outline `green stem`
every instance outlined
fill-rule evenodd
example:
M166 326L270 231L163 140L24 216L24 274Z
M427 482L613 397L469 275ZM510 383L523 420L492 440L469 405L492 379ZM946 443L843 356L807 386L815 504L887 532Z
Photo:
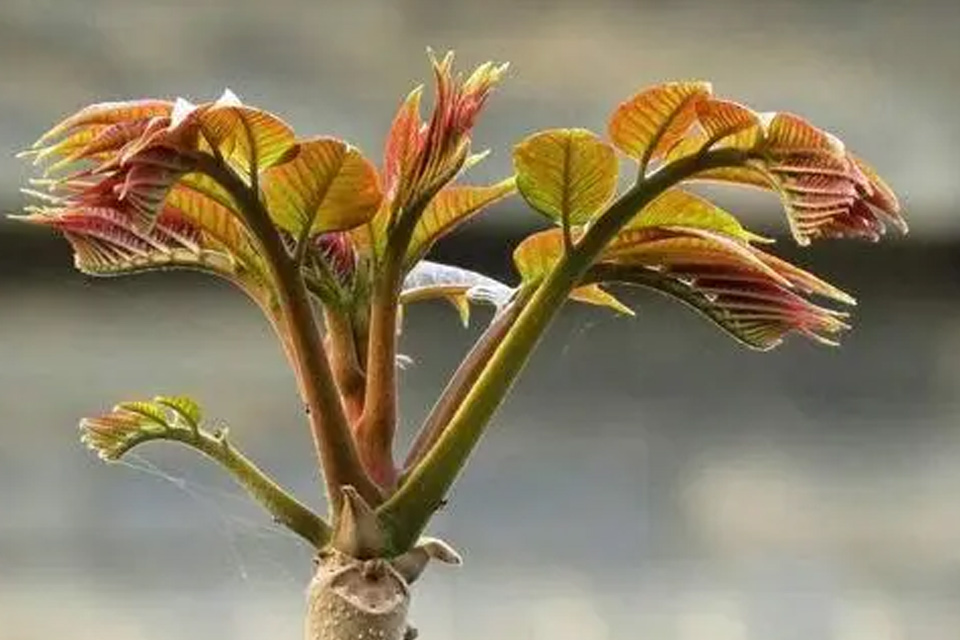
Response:
M150 441L162 440L178 442L201 453L223 467L248 494L271 514L273 519L301 537L318 549L324 546L330 538L331 532L329 525L309 508L301 503L274 481L241 452L228 443L224 430L215 435L200 429L195 431L188 428L167 427L164 431L138 438L137 445Z
M523 289L511 303L496 316L462 361L428 415L407 455L404 464L405 474L414 468L439 438L448 423L462 403L472 386L508 331L513 325L529 298L530 289Z
M284 312L292 362L306 408L314 442L324 475L327 494L332 513L339 513L342 500L341 486L352 484L371 505L381 502L380 492L364 471L357 453L309 298L299 268L285 247L260 198L235 174L209 156L201 155L199 159L199 169L221 184L236 201L252 234L256 237L272 271L280 303Z
M664 191L696 173L707 169L741 164L744 153L734 149L725 149L683 158L665 166L647 178L642 178L600 215L572 251L564 254L537 289L486 365L434 446L409 474L401 487L377 511L390 530L394 551L406 550L417 539L432 515L443 503L447 492L465 465L471 453L483 434L485 427L523 369L533 350L570 293L602 250L623 226L645 206Z

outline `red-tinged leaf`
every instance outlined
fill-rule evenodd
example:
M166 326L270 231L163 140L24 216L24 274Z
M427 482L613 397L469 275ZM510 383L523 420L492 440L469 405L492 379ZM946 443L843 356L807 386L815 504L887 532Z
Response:
M734 263L739 264L744 269L750 268L771 281L790 288L790 281L757 257L755 249L718 234L692 228L674 227L668 230L627 231L610 244L605 251L602 261L643 266L658 269L672 269L683 265L709 268Z
M842 142L834 136L815 127L807 121L793 114L787 113L777 113L772 116L766 129L765 152L773 154L786 153L790 154L805 153L832 156L838 159L844 158L845 152Z
M95 276L112 276L167 269L197 270L218 275L236 284L268 313L274 313L274 290L261 261L242 230L235 228L236 221L232 214L213 201L190 191L175 191L172 197L176 206L166 205L150 227L145 227L130 213L112 207L36 208L21 220L54 228L61 231L74 249L75 265L82 272Z
M196 433L202 416L200 408L196 401L184 396L172 397L158 397L151 401L123 402L114 407L110 413L92 418L84 418L80 423L81 441L104 461L116 461L134 447L149 441L168 438L175 439L178 431L181 439L185 433Z
M599 263L587 275L588 280L635 285L655 290L673 297L698 311L742 344L758 350L768 350L779 345L787 333L796 332L823 344L835 344L835 335L848 328L843 319L845 315L816 305L751 270L745 271L734 266L706 268L702 266L690 271L667 271L632 265Z
M678 226L708 230L747 242L766 241L765 239L746 230L735 217L705 198L675 187L664 192L648 205L626 225L625 230L658 227Z
M708 148L723 140L723 145L746 150L754 149L764 139L762 123L757 113L750 109L737 103L718 99L710 99L696 103L696 114L697 122L705 135Z
M854 165L864 176L870 188L864 199L868 204L884 213L887 217L901 232L906 233L908 229L907 223L900 214L901 209L899 201L894 191L876 171L873 167L860 158L852 154L848 154L848 158L852 161Z
M169 116L173 107L173 102L160 100L137 100L120 102L107 102L90 105L65 119L46 132L33 146L36 150L52 139L77 129L94 126L106 126L128 121L145 120L159 116Z
M531 135L514 147L513 158L518 190L530 206L558 223L567 227L585 225L611 198L615 192L618 175L618 164L614 149L591 132L583 129L551 129Z
M108 160L112 154L119 152L125 146L141 137L153 123L158 122L154 119L121 122L101 128L86 128L81 133L91 132L95 134L89 142L78 147L69 153L65 153L63 148L57 148L56 153L63 156L62 160L52 165L47 169L47 173L51 173L61 167L85 159L104 161Z
M818 295L851 306L856 305L856 301L852 296L827 282L775 256L764 252L754 251L758 258L769 267L788 280L794 289L803 293Z
M118 201L137 214L142 224L151 224L161 210L163 203L171 189L181 177L195 169L195 164L192 158L164 148L154 148L138 154L137 161L129 164L123 176L123 182L117 194Z
M216 147L231 166L248 173L261 172L285 158L296 143L294 132L286 123L276 116L265 111L244 105L228 90L222 98L208 108L197 109L195 117L202 128L205 138Z
M741 342L758 349L768 349L779 344L786 333L798 332L818 341L832 343L834 335L847 328L843 314L811 303L800 294L816 294L844 303L854 303L848 295L806 272L747 244L744 240L702 229L669 226L628 229L621 233L605 250L599 261L590 268L581 286L614 282L639 285L665 292L696 308ZM534 284L543 279L564 253L561 230L554 229L529 236L515 250L514 261L525 283Z
M262 186L270 214L276 224L297 237L306 232L311 235L324 232L349 229L366 223L376 214L382 199L378 178L375 168L357 149L342 141L330 138L318 138L300 143L295 159L268 169L262 176Z
M384 187L392 204L391 215L415 215L423 205L444 186L454 179L463 168L469 156L470 144L470 132L485 102L507 67L490 63L482 64L464 81L461 76L454 76L452 70L453 56L450 52L439 62L430 52L430 56L436 83L434 107L428 121L421 126L418 112L420 95L418 90L409 96L395 119L388 138L385 156Z
M696 103L710 98L711 86L707 82L677 82L658 85L642 91L618 106L611 117L608 128L610 139L619 150L639 162L643 170L649 162L661 158L685 136L696 119Z
M49 226L62 231L75 250L75 264L80 271L90 275L105 276L176 267L191 268L228 274L233 272L233 263L230 256L218 251L210 251L201 246L201 230L178 214L162 214L150 229L142 229L137 222L122 212L105 207L70 210L64 210L34 213L21 219L28 222Z
M208 187L205 176L200 179L194 180L192 184L181 181L168 195L164 204L166 210L177 213L193 223L199 228L201 235L200 244L212 250L217 250L232 257L237 263L237 271L243 271L263 284L269 281L268 270L256 248L251 235L234 208L225 205L220 198L211 197L201 189Z
M516 188L515 179L509 178L493 185L481 186L467 186L453 185L444 188L430 201L416 224L407 253L407 265L411 265L424 256L438 239L443 237L493 203L510 195Z
M870 166L845 151L843 144L834 136L817 128L798 116L783 113L758 115L760 124L752 124L753 113L740 105L708 99L697 104L700 131L685 139L668 154L667 160L672 161L712 148L735 148L746 152L746 158L738 165L715 168L698 173L691 180L724 182L776 191L786 211L792 234L799 244L805 245L815 238L851 237L878 240L885 231L885 219L905 232L906 228L895 195Z
M422 86L417 88L409 94L396 115L389 131L385 148L383 173L384 177L384 191L388 198L393 198L404 169L410 167L415 160L418 151L422 125L420 117L420 103L422 92Z

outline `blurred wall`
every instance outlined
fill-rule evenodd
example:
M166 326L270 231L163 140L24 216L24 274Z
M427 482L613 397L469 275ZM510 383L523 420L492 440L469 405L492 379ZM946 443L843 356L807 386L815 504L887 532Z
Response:
M555 325L434 528L466 553L466 568L430 571L415 606L424 638L763 640L952 640L960 636L960 359L960 246L956 245L960 128L955 113L960 68L959 11L952 2L807 1L592 2L160 2L0 0L0 150L0 207L14 212L30 168L11 158L56 119L91 101L146 96L214 97L227 85L248 101L283 115L301 132L346 136L376 158L393 110L412 85L428 79L424 48L455 48L464 67L490 58L512 61L509 78L490 102L475 139L495 153L472 174L480 182L509 172L509 144L539 127L576 125L602 130L611 107L640 86L670 78L707 77L719 93L761 108L794 110L836 133L879 168L902 194L913 232L876 246L834 243L798 253L784 237L780 251L858 295L854 330L837 351L794 340L770 355L745 352L686 310L650 295L626 294L639 313L635 321L573 306ZM221 284L190 275L147 276L119 281L91 281L73 272L64 242L4 221L0 229L0 640L232 638L298 637L308 552L266 520L213 468L177 450L146 449L126 467L106 468L80 449L72 424L123 399L182 391L196 395L256 458L312 503L318 503L314 467L290 377L266 326L247 302ZM402 377L407 435L486 318L463 332L450 309L439 305L411 309L402 348L417 361ZM509 245L536 221L515 198L439 247L436 258L510 277ZM761 230L784 228L774 200L722 194Z

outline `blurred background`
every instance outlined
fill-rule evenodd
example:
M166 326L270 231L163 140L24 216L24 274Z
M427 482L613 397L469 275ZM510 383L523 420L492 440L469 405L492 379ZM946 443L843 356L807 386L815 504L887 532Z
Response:
M213 99L228 85L246 101L285 116L303 134L339 134L379 158L382 138L401 96L428 76L424 47L455 48L464 68L491 58L513 62L508 79L488 105L474 140L495 152L472 176L489 181L510 172L509 144L542 127L577 125L602 131L611 108L641 86L667 79L707 78L719 93L763 110L790 109L835 132L887 176L903 198L912 232L877 245L832 243L799 253L791 247L774 199L723 195L754 227L784 239L780 251L858 295L856 326L839 351L793 340L772 354L747 353L684 308L649 295L627 294L638 320L572 306L555 325L433 528L466 554L464 569L429 571L415 603L414 619L425 639L599 640L948 640L960 638L960 154L960 37L960 10L954 2L857 0L665 2L632 0L315 2L303 0L261 2L0 0L0 208L16 212L30 168L12 158L58 118L92 101L153 96ZM0 231L0 640L150 640L298 638L310 564L307 549L268 522L216 469L182 450L145 448L123 466L105 467L79 446L74 424L122 399L186 392L200 399L212 418L229 423L237 443L307 500L319 504L314 462L290 375L264 321L244 298L220 283L185 274L94 282L74 272L65 242L2 220ZM402 347L417 363L402 375L406 431L415 425L487 316L463 332L450 308L438 305L411 309ZM510 278L509 248L538 221L513 198L439 247L436 258Z

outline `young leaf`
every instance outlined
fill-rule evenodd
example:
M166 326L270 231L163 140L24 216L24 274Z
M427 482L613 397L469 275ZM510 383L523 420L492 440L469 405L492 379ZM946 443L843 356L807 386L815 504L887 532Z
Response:
M471 186L451 185L441 190L430 202L417 222L407 253L407 266L412 265L426 254L435 242L452 231L488 206L504 198L514 192L516 185L514 178L509 178L498 183L484 186Z
M286 157L296 143L294 132L286 123L276 116L265 111L242 104L237 96L227 89L221 98L207 107L198 107L187 119L195 117L201 128L206 141L213 145L230 165L245 175L264 171Z
M715 231L727 236L747 242L769 241L746 230L735 217L707 199L678 188L674 188L666 191L649 204L636 216L628 222L624 230L669 226L681 226Z
M80 421L81 441L104 461L117 461L133 448L151 441L164 441L180 443L215 461L241 485L253 499L268 511L276 522L282 524L318 548L324 546L329 539L331 531L328 525L308 508L295 499L254 464L228 441L226 428L212 433L201 427L202 415L199 405L192 399L184 396L159 397L152 400L120 403L109 413Z
M658 85L642 91L619 105L610 118L608 129L611 141L623 153L638 161L643 172L648 163L659 159L684 137L696 119L696 104L708 98L712 91L710 83L700 82L676 82Z
M562 229L549 229L529 236L516 247L513 254L514 263L525 285L534 285L541 281L564 253L564 243ZM604 306L626 315L633 315L633 312L616 298L595 284L588 284L574 289L569 297L576 301L599 306Z
M699 173L694 179L722 181L777 191L787 214L793 235L799 244L805 245L815 238L851 236L877 240L885 230L884 219L905 232L907 227L899 213L899 205L892 191L875 172L846 151L838 139L792 114L782 113L758 115L734 103L709 99L697 104L698 125L701 131L686 138L668 154L668 161L712 148L735 148L745 152L746 158L742 165L717 168Z
M591 132L583 129L553 129L534 134L514 147L513 157L519 191L530 206L566 228L586 224L614 194L618 176L618 165L614 149Z
M61 143L62 147L52 146L54 155L64 155L66 150L77 147L77 143L66 143L72 136L82 132L87 132L87 141L92 140L95 134L115 124L134 121L146 121L152 118L169 116L173 108L173 103L169 101L152 99L117 102L107 102L90 105L63 120L45 133L40 138L33 146L36 151L53 139L69 134Z
M818 341L833 343L833 335L845 329L844 314L815 305L798 293L821 295L845 303L854 303L848 295L815 277L751 246L741 238L706 229L671 224L667 226L635 226L626 229L614 239L584 279L585 283L615 282L639 285L667 293L698 309L738 340L756 349L768 349L779 344L786 333L796 331ZM515 263L526 283L534 283L543 278L563 254L562 239L558 229L531 235L514 252Z
M272 297L272 290L262 270L258 256L233 243L244 237L243 233L230 227L236 223L231 216L211 206L205 210L181 202L185 209L167 206L149 229L143 228L136 219L116 209L104 207L34 209L30 214L17 218L26 222L52 227L62 232L74 250L76 268L89 275L110 276L173 268L198 270L219 275L235 283L263 306Z
M630 316L636 315L632 310L611 294L603 289L599 284L591 284L578 287L573 290L570 295L571 299L588 304L610 308L619 313Z
M465 327L469 321L469 302L489 304L499 309L509 302L516 290L495 279L467 269L424 260L417 263L404 279L400 300L401 304L407 304L419 301L440 298L447 299L458 311Z
M276 224L296 237L352 228L363 224L371 219L379 207L382 197L375 168L357 149L342 141L330 138L317 138L299 143L296 158L266 170L261 179L268 209Z

